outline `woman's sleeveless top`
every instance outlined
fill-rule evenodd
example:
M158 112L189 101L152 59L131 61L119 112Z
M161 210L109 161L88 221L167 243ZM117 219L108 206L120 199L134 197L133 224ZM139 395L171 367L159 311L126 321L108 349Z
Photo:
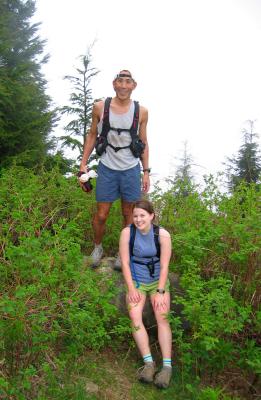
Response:
M131 271L133 280L137 281L140 283L148 284L159 280L160 272L160 264L159 260L157 256L157 250L155 244L153 227L152 225L150 231L146 234L142 234L137 228L135 238L133 249L133 256L131 260ZM154 276L151 276L150 271L147 265L143 265L149 262L150 263L154 263ZM142 264L138 263L141 262Z

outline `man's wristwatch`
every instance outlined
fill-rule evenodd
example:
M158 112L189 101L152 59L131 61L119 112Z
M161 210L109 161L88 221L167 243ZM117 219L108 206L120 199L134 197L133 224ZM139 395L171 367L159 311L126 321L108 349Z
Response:
M165 290L163 289L157 289L157 292L161 294L164 294L165 292Z
M142 172L146 172L150 173L151 172L151 168L146 168L142 170L144 171Z

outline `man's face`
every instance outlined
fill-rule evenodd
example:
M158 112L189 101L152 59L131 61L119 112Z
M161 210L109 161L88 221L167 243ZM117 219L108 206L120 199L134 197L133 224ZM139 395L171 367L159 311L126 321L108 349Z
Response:
M136 83L131 76L126 76L127 75L126 72L123 72L125 76L124 77L118 76L113 82L113 87L116 93L116 95L119 99L124 100L130 98L132 92L136 87Z

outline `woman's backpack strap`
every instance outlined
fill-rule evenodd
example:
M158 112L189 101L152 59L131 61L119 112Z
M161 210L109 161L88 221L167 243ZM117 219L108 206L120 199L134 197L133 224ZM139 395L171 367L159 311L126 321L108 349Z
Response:
M130 224L130 234L129 249L130 257L134 256L133 255L133 252L134 244L136 233L136 228L134 224Z
M160 260L160 250L159 235L159 231L160 227L157 225L153 224L154 239L155 245L157 252L157 256Z
M157 253L156 255L160 260L160 250L159 235L159 231L160 227L157 225L153 224L153 226L154 240ZM134 244L136 233L136 228L134 224L131 224L130 227L130 234L129 249L130 257L133 256L133 252Z

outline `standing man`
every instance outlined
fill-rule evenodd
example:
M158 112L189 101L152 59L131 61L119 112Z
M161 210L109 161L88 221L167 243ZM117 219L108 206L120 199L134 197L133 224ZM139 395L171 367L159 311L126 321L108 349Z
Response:
M146 129L148 120L148 112L146 108L139 106L137 111L137 106L131 98L132 91L136 88L137 84L129 70L121 70L115 77L113 81L113 87L116 95L111 100L107 112L104 100L94 103L92 114L92 121L90 129L85 141L82 159L80 167L80 171L87 172L87 162L97 142L98 135L103 134L103 126L107 117L107 133L100 152L96 146L97 153L102 153L97 171L98 175L96 183L96 193L97 209L93 219L94 239L94 249L91 255L92 263L92 267L98 266L103 254L102 241L105 231L105 226L110 210L112 203L120 197L123 220L123 227L132 223L132 211L133 203L141 198L141 190L148 193L150 185L148 164L149 154ZM131 130L135 124L135 117L137 117L137 133L139 141L138 147L142 144L142 150L135 148L136 145L133 140ZM119 255L114 264L115 269L121 269L121 265ZM141 188L140 169L140 162L141 160L142 168L142 186Z

